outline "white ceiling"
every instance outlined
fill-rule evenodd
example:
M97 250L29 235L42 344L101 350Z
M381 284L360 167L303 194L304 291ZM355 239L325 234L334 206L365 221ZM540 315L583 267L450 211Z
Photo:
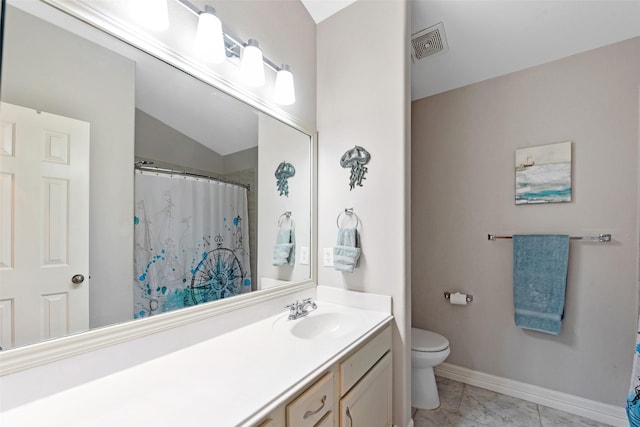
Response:
M316 23L318 23L336 13L345 7L356 1L357 0L301 0L304 5Z
M412 0L412 6L411 34L442 22L449 46L448 51L414 62L412 69L412 100L421 98L534 66L640 35L640 0L420 0ZM319 22L352 3L348 1L318 0L302 0L315 21Z

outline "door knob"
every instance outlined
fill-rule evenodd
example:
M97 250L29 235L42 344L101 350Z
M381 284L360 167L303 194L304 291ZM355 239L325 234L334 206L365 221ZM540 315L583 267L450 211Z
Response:
M77 274L73 276L72 276L71 280L73 284L78 285L82 284L84 282L85 278L82 274Z

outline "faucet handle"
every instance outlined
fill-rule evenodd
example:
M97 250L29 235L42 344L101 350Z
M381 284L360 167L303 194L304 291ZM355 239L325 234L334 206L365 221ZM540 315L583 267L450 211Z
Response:
M300 304L297 299L296 301L292 303L285 306L285 308L288 308L289 310L289 319L291 319L295 318L300 306Z
M317 308L317 304L311 299L313 298L305 298L307 299L303 299L302 304L303 308L306 308L306 305L310 305L312 309L316 309Z
M298 300L297 300L292 303L285 306L284 308L287 308L291 310L298 309L296 308L300 305L299 304Z

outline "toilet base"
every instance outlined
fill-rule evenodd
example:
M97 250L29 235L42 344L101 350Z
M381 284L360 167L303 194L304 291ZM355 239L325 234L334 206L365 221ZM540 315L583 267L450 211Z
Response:
M412 407L420 409L436 409L440 406L440 402L433 368L414 368L412 374Z

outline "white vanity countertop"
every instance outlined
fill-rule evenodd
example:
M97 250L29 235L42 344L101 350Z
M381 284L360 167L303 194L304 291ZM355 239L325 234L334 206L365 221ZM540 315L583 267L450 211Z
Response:
M361 320L356 327L330 339L302 339L291 335L287 329L300 320L288 321L285 313L265 319L176 352L0 414L0 422L4 427L17 426L137 426L211 426L218 427L252 425L311 382L315 377L391 321L392 317L389 312L349 307ZM318 308L314 313L345 308L329 302L317 301Z

